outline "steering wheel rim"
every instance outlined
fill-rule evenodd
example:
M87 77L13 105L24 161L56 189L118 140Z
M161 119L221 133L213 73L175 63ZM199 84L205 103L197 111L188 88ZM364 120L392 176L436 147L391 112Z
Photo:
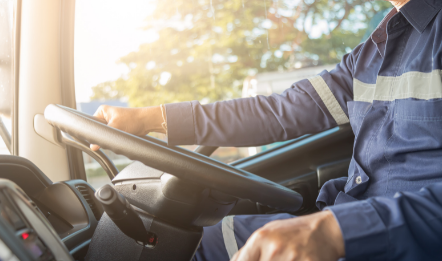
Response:
M138 161L148 166L199 184L205 187L210 188L241 199L246 199L279 209L292 212L297 210L301 207L303 200L300 194L283 186L248 172L182 148L171 146L160 140L148 137L139 137L108 126L94 117L61 105L51 104L46 107L44 114L46 119L52 126L77 138L84 139L91 143L99 145L103 148L125 156L132 160Z

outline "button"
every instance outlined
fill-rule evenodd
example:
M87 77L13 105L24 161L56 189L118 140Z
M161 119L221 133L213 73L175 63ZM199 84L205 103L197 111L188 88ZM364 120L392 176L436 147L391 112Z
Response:
M359 176L356 178L356 182L357 184L361 184L362 182L362 180L360 176Z

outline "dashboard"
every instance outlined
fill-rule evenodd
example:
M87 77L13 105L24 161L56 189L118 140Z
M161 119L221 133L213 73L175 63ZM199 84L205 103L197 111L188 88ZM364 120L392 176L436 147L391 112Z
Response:
M23 158L3 154L0 158L0 260L83 260L86 254L93 234L103 213L102 207L93 195L94 190L88 183L82 180L75 180L53 183L31 162Z
M43 215L36 207L32 205L30 200L23 191L12 182L4 179L0 179L0 232L1 244L3 248L0 252L0 260L39 260L43 261L60 260L73 260L65 246L59 239L52 227L43 216Z

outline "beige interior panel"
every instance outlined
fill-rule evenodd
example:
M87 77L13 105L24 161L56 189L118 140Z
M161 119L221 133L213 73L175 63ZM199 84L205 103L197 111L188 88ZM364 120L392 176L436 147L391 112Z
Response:
M46 106L52 103L62 104L60 68L60 34L61 0L23 0L22 7L20 58L19 97L19 155L30 160L35 164L53 181L67 180L70 176L66 150L50 142L39 135L34 130L34 115L43 114Z
M42 137L46 140L56 145L60 146L64 148L64 144L60 143L59 142L57 138L57 133L56 128L49 124L47 120L45 118L43 114L36 114L34 117L34 130L38 135Z

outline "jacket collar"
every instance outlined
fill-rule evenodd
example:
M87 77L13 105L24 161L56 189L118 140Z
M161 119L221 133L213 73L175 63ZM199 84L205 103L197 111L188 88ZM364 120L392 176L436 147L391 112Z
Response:
M396 8L393 8L383 19L381 22L373 32L371 36L372 40L377 44L387 40L387 36L386 32L387 24L394 15L398 13L397 12Z
M408 21L419 33L423 32L430 22L442 8L442 0L412 0L409 2L400 9L400 11L403 15Z
M412 0L409 2L400 9L400 12L405 18L419 33L423 32L430 22L442 8L442 0ZM394 7L385 17L374 31L371 36L374 43L378 44L386 41L387 37L387 24L398 12Z

